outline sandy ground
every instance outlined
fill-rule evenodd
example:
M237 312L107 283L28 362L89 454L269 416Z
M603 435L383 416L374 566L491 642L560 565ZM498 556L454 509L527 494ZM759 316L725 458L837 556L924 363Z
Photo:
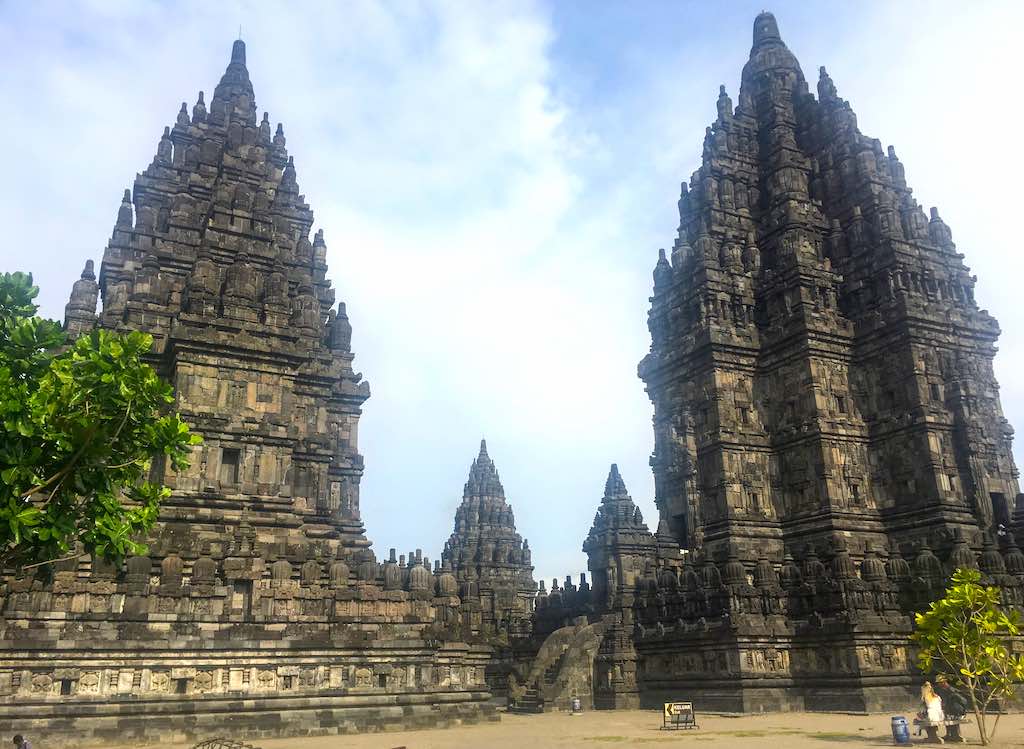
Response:
M775 749L821 748L830 746L857 747L893 747L889 715L863 715L799 713L733 717L698 714L699 729L687 731L661 731L661 713L648 711L599 711L572 717L561 712L538 715L503 715L500 723L432 730L308 738L251 740L252 744L263 749L457 749L538 749L542 747L561 749L607 749L615 747L649 746L653 749L686 745L713 748L771 747ZM994 747L1024 747L1024 715L1008 715L1001 718ZM963 731L968 745L980 746L975 726L970 724ZM187 749L186 745L167 745L164 749ZM922 745L923 737L915 737L911 734L915 745Z

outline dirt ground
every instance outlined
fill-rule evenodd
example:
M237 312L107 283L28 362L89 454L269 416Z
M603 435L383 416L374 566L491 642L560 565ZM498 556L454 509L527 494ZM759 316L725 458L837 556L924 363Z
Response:
M685 745L713 748L771 747L775 749L821 748L830 746L857 747L893 747L889 715L861 715L806 713L773 714L741 717L698 715L699 729L686 731L661 731L661 712L641 711L601 711L572 716L562 713L535 715L503 715L500 723L444 729L311 738L252 740L252 744L263 749L465 749L538 749L545 746L560 749L609 749L616 747L649 746L653 749ZM1006 715L1000 721L994 747L1024 747L1024 715ZM981 746L973 723L962 728L968 745ZM911 736L915 745L921 745L924 737L915 737L911 728ZM164 749L187 749L187 745L172 745Z

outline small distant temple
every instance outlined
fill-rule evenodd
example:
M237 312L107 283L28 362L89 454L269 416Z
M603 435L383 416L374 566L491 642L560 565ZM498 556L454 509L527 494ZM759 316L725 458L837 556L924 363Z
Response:
M504 633L508 640L530 635L530 623L537 586L532 577L531 553L528 542L517 533L512 507L506 500L504 490L493 460L488 455L486 441L481 439L479 455L473 462L464 490L463 500L456 512L454 529L442 552L443 568L452 570L459 585L459 593L469 609L467 624L473 632L491 631Z
M378 559L360 519L358 425L370 388L354 365L352 325L328 278L325 240L299 187L282 126L258 116L241 40L207 106L203 93L162 133L154 160L126 191L98 271L88 260L65 311L71 337L99 328L152 334L151 364L175 387L177 410L204 439L181 474L155 462L151 476L172 488L145 554L116 566L85 556L6 577L0 589L0 732L45 736L47 747L209 738L341 733L497 720L494 697L506 698L513 710L649 707L684 697L705 711L888 710L912 705L921 678L910 641L914 615L941 594L955 568L977 568L1011 606L1024 606L1024 555L1016 544L1024 509L992 364L1000 327L974 300L975 281L936 208L928 216L914 198L895 150L866 135L823 67L814 94L770 13L757 15L735 105L722 86L697 171L682 185L677 238L655 263L649 323L651 347L638 369L654 408L653 468L658 518L648 526L613 464L583 545L588 571L536 586L529 544L521 535L485 441L473 462L449 539L433 568L421 550Z

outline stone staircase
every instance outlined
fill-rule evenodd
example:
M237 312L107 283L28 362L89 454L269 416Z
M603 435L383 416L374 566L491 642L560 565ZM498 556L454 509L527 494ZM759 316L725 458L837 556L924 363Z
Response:
M564 663L566 656L566 651L562 651L554 662L547 666L543 674L543 684L545 688L555 684L559 673Z
M593 663L604 634L605 626L603 621L591 624L582 619L573 624L555 631L545 641L538 652L524 685L526 690L511 708L512 712L527 713L570 709L571 700L575 696L580 698L585 709L592 707L592 683Z
M525 688L525 693L509 707L509 712L520 714L529 713L540 713L544 712L544 705L543 698L539 690L534 686L529 686Z

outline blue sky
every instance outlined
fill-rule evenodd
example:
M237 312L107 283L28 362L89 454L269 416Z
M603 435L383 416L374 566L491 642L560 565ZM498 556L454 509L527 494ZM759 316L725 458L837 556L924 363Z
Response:
M653 261L675 236L678 184L695 170L720 83L735 97L759 2L509 2L278 3L16 2L0 2L0 85L9 176L0 187L0 221L6 230L1 268L32 270L42 287L43 312L58 318L85 258L100 258L124 189L152 159L162 129L201 88L210 96L241 24L259 108L283 124L301 185L327 238L331 277L352 318L357 365L374 389L362 419L360 441L367 468L362 491L363 518L378 551L419 547L435 558L448 534L479 439L486 436L523 535L530 539L538 575L548 578L586 569L580 548L613 460L648 520L654 520L650 409L635 367L648 348L646 317ZM921 203L938 206L979 280L976 297L1004 326L997 366L1004 408L1014 426L1024 424L1024 308L1017 301L1022 268L1017 215L1024 164L1019 146L1019 34L1024 18L1020 3L777 2L769 6L811 83L823 63L858 114L862 131L895 146Z

